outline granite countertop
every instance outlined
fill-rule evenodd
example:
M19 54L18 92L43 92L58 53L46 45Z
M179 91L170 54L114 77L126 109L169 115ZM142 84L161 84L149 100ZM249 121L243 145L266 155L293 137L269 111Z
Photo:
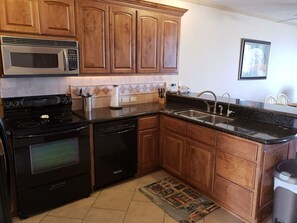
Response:
M226 123L216 123L218 124L207 123L197 120L195 120L180 116L175 114L175 111L179 111L194 108L193 106L184 104L171 102L167 102L164 106L158 103L149 103L125 106L119 110L112 110L108 107L104 108L100 108L94 109L90 112L79 111L75 111L78 115L82 116L86 119L91 123L109 121L126 118L132 117L136 117L144 115L156 114L160 113L179 118L194 123L220 131L265 144L274 144L286 142L295 138L297 133L297 128L291 128L251 119L244 117L234 117L234 121Z

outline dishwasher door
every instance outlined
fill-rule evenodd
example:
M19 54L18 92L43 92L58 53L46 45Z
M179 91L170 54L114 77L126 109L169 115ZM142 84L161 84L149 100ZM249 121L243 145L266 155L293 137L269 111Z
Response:
M95 189L97 189L111 184L124 179L134 176L137 170L137 119L126 119L126 120L107 122L109 123L102 123L94 124L94 134L95 176Z

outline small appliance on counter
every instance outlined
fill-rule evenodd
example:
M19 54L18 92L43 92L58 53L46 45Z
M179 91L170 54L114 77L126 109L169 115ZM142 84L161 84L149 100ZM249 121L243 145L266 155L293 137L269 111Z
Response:
M113 85L112 92L111 91L111 96L110 109L121 109L122 107L121 108L120 103L119 94L118 85Z
M92 111L92 95L88 94L89 95L84 95L82 96L83 100L83 110L86 112L88 112Z

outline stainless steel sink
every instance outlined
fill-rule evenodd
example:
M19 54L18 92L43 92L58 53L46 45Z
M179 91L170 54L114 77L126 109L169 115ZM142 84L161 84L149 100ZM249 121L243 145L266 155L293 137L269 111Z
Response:
M234 119L217 115L199 111L191 109L189 110L179 111L174 113L174 114L188 118L195 120L204 122L212 124L222 123L226 123L234 121Z

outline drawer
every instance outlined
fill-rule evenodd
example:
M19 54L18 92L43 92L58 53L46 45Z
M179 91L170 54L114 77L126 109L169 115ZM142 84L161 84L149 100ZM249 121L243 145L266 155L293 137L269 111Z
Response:
M162 125L163 127L173 131L177 133L181 133L179 134L184 135L186 134L186 128L187 122L179 120L179 119L172 118L167 116L162 116Z
M206 144L213 146L215 146L216 142L216 131L213 130L208 128L203 127L198 125L192 124L189 123L187 126L187 137L188 137L196 141L199 141Z
M138 123L138 129L141 130L149 129L153 128L157 128L159 124L158 117L157 115L153 115L155 116L151 116L143 117L139 118Z
M258 144L241 139L236 137L223 134L219 133L218 135L217 144L217 148L223 151L234 155L251 161L257 161Z
M222 152L218 150L216 154L216 174L221 176L237 184L249 189L254 189L256 172L256 164L254 163L226 153Z
M239 215L249 216L253 215L252 214L253 194L254 193L229 181L225 179L218 176L215 177L214 192L214 197L215 197L226 205L232 210Z

